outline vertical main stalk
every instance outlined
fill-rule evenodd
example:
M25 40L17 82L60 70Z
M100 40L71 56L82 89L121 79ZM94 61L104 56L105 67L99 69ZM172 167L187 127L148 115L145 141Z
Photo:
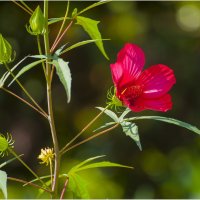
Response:
M49 121L52 137L54 148L55 156L54 173L52 186L53 196L51 197L56 198L57 196L58 185L58 181L60 166L60 159L58 141L55 126L54 119L52 103L52 99L51 80L51 66L50 66L48 58L47 58L46 62L46 66L47 84L47 99L48 107ZM44 0L44 8L45 26L44 40L45 48L45 53L47 56L50 55L49 41L48 32L49 34L48 27L48 0Z

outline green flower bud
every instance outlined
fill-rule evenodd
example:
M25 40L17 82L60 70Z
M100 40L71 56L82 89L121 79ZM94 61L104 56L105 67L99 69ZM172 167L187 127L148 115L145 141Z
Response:
M122 101L119 100L116 96L117 95L113 95L112 100L112 104L116 105L114 106L122 107L123 106Z
M108 99L106 103L112 108L116 108L114 109L116 110L121 107L124 107L122 101L120 101L116 95L116 89L113 87L111 87L108 91L107 95L107 99Z
M4 155L8 155L9 149L9 148L13 148L14 140L12 138L11 134L7 133L7 137L6 137L2 134L0 134L0 156L3 157Z
M8 41L1 35L3 34L0 34L0 64L7 63L11 62L12 60L12 47Z
M8 141L6 139L3 135L0 135L0 152L2 152L6 151L9 145Z
M43 34L45 30L45 19L41 9L40 10L40 6L38 6L33 13L29 21L30 25L31 26L27 27L27 29L30 34L35 35Z

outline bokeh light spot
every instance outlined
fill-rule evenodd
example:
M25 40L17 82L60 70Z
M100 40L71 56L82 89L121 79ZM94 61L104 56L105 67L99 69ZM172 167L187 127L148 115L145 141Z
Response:
M188 31L195 31L199 29L200 27L200 10L197 6L193 5L185 5L181 7L180 7L178 11L177 10L176 19L178 24L183 30Z

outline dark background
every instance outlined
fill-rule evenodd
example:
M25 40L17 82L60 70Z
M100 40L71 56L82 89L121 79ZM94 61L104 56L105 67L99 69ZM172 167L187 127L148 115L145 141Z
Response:
M174 70L177 82L171 91L173 102L173 109L165 113L149 111L141 112L136 115L158 115L175 118L199 126L200 97L199 92L200 58L200 2L136 2L114 1L88 11L82 15L100 21L99 28L103 37L112 39L103 43L111 61L106 60L94 44L87 45L71 51L63 56L64 60L68 61L72 74L72 101L67 105L65 90L55 74L53 84L53 98L56 126L61 147L77 133L99 112L95 106L105 106L107 90L112 86L112 82L109 65L115 62L117 53L123 46L127 42L138 44L144 50L146 57L146 63L145 68L158 63L166 64ZM62 172L66 173L70 166L88 158L98 155L107 155L107 160L127 165L134 166L134 170L119 168L98 170L94 169L81 174L87 181L89 190L92 198L200 198L200 141L199 136L185 129L156 121L146 120L137 122L139 130L143 151L140 151L134 142L123 134L121 127L115 130L75 149L66 154L62 163ZM15 149L19 154L24 153L23 159L36 171L42 175L49 174L48 167L39 165L37 157L41 148L52 146L50 132L48 124L41 116L1 90L0 93L0 132L4 134L8 132L12 133L15 143ZM0 1L0 33L11 43L17 54L14 64L28 54L38 54L36 38L28 33L25 28L30 16L13 3ZM42 68L38 66L23 75L20 80L37 101L47 110L45 84ZM22 187L18 184L8 181L9 198L34 198L37 191L31 187ZM62 44L69 42L69 45L79 41L89 39L88 35L78 25L74 25L66 34ZM28 180L33 179L29 172L16 161L2 168L11 176ZM50 1L50 17L64 17L66 2ZM94 126L83 135L81 139L91 135L93 130L110 119L103 115ZM73 1L70 5L70 14L76 7L79 11L93 2L81 2ZM50 43L52 44L60 27L60 23L50 26ZM13 84L9 89L26 98L17 85ZM42 2L26 2L34 10L39 3L43 7ZM5 70L1 64L0 74ZM24 65L34 60L29 58ZM1 164L7 158L2 158ZM129 116L136 116L134 112Z

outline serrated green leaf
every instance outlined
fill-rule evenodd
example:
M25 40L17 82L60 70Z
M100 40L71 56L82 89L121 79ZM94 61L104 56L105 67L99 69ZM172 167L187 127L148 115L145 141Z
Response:
M76 172L85 170L93 168L97 168L110 167L117 167L130 168L132 169L133 167L123 165L107 161L103 161L94 163L91 164L85 165L77 169Z
M140 144L140 139L138 131L138 128L136 124L131 122L123 121L125 122L122 122L120 123L122 127L123 131L126 135L130 137L135 141L138 146L140 150L142 150L141 143Z
M108 109L105 110L105 108L102 108L102 107L96 107L98 109L102 111L104 111L105 114L108 115L110 118L112 118L115 122L119 122L119 119L118 116L112 111ZM104 110L105 110L105 111Z
M113 0L104 0L97 2L87 7L80 11L77 15L79 15L87 11L88 11L88 10L101 5L112 1Z
M93 131L94 132L98 131L105 128L110 126L116 123L114 122L110 122L106 123Z
M61 55L73 49L87 44L92 43L103 40L110 40L108 39L96 39L94 40L88 40L82 41L72 45L61 52L60 55Z
M8 86L8 87L18 78L23 74L31 69L44 61L45 61L44 58L43 60L35 61L25 66L19 71L15 77L10 83Z
M168 118L159 116L142 116L138 117L134 117L125 119L127 121L141 120L146 119L151 119L161 121L172 124L182 127L183 127L198 134L200 134L200 130L196 127L188 123L178 120L172 118Z
M90 162L99 158L101 158L105 156L106 155L102 155L98 156L92 157L83 161L72 168L70 169L69 173L76 172L76 170L80 168L82 166Z
M68 62L65 62L63 59L59 58L57 60L53 60L53 64L55 65L57 74L59 77L59 78L65 89L67 97L67 102L69 103L71 99L71 80L72 82L71 74L68 64Z
M0 171L0 188L2 191L5 198L6 200L7 198L7 176L6 172L5 172L1 170Z
M85 181L80 177L82 176L75 174L77 173L71 173L70 175L69 173L69 178L68 189L72 191L74 195L74 198L88 199L90 198L89 193L87 189Z
M102 41L101 32L100 34L97 24L98 26L99 21L96 21L92 19L80 16L77 16L77 24L81 25L83 28L93 40L97 39L101 39L100 40L95 42L97 46L102 53L105 57L105 58L109 60L109 59L104 49L103 43Z

